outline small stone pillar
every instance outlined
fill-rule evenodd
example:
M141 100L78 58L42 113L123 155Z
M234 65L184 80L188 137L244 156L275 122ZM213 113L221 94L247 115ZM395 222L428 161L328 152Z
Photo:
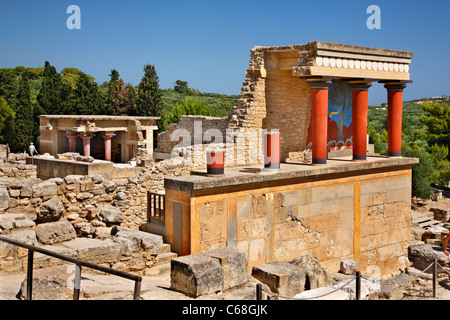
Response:
M312 152L312 164L326 164L328 152L327 148L328 138L327 136L328 132L328 89L332 82L331 80L321 79L308 79L308 83L311 88L311 120Z
M366 160L367 156L367 128L368 106L368 90L371 86L371 82L357 81L350 81L349 84L352 89L352 106L353 140L353 160Z
M79 136L82 138L83 142L83 148L84 156L90 156L90 141L93 137L94 135L91 133L83 133Z
M224 163L225 158L224 151L215 151L209 150L211 151L207 151L207 174L224 174Z
M398 82L394 82L390 83L385 83L385 88L387 89L388 97L388 156L393 157L401 157L401 146L402 124L402 112L403 94L403 90L406 86L406 83Z
M76 140L78 136L77 133L73 132L66 132L65 136L68 138L69 144L69 152L76 152Z
M264 132L264 169L280 169L280 147L281 141L280 134L278 130L269 130Z
M110 161L111 161L111 140L116 134L113 132L106 132L101 136L104 138L105 148L105 160Z

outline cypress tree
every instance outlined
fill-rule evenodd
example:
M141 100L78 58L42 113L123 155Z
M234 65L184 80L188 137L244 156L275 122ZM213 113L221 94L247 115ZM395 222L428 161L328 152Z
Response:
M55 67L51 66L49 62L46 60L44 70L44 76L42 82L42 86L40 91L37 97L38 102L43 111L47 114L63 114L62 106L62 89L63 85L61 75L57 72Z
M126 104L126 94L123 80L119 76L118 70L112 69L110 76L110 81L108 85L107 100L106 111L107 109L107 114L115 115L119 115L124 113L125 108Z
M27 149L28 145L32 142L33 124L33 110L31 101L30 96L30 88L28 76L27 72L23 72L20 77L19 82L18 89L16 97L16 104L12 107L15 113L14 126L14 133L13 150L17 152L23 151Z
M137 99L137 115L142 116L151 116L162 117L162 95L161 91L159 87L159 79L156 72L154 65L145 65L144 70L144 75L140 83L138 88Z
M93 81L85 74L82 72L76 81L76 89L74 90L72 102L72 114L83 115L94 115L104 113L104 99L99 90L97 84Z
M164 123L163 114L163 102L162 93L159 87L159 80L154 66L148 64L144 66L144 75L139 85L138 89L136 107L136 115L141 116L150 116L159 117L161 118L155 122L158 128L157 133L161 132L163 128ZM157 146L157 134L155 134L153 138L153 142L155 149Z

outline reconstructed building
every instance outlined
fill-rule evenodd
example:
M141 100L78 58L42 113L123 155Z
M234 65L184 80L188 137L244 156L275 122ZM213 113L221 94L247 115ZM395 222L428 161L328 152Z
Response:
M85 156L91 156L98 159L121 163L125 163L135 156L140 146L147 149L147 160L152 160L153 146L153 131L157 130L156 121L159 117L106 116L101 115L40 115L40 154L48 153L54 155L69 152L77 152Z
M410 81L409 66L413 53L408 51L375 48L316 41L301 45L266 47L254 47L238 103L226 121L242 131L278 130L281 136L278 150L281 162L280 170L252 170L240 168L226 168L224 174L219 176L199 173L188 177L165 178L166 200L165 230L167 239L179 254L197 253L225 246L235 246L247 254L248 267L278 260L289 260L303 254L313 253L328 271L336 272L342 259L354 259L362 272L378 271L383 275L393 274L407 265L407 249L410 237L411 173L417 159L401 158L402 106L402 91ZM386 88L388 104L389 157L367 155L367 117L369 88L377 82ZM352 149L352 156L332 159L330 151ZM263 154L264 143L257 144L257 150L249 150L249 141L244 141L245 154ZM311 151L310 161L305 161L309 151Z

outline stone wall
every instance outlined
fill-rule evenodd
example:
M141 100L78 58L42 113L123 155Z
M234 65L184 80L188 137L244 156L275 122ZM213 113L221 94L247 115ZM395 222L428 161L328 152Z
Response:
M272 187L262 186L239 191L230 190L226 193L215 189L214 193L203 191L197 196L181 191L166 189L166 229L169 241L179 254L197 253L233 245L247 254L249 273L254 266L274 261L289 261L296 257L313 253L328 272L339 272L340 262L348 259L357 261L360 270L365 273L379 272L382 276L391 276L408 265L407 248L410 240L411 170L400 170L399 171L356 175L344 178L336 178ZM172 237L182 237L182 247L175 245L176 240ZM190 221L190 227L180 225L182 221ZM169 217L168 211L173 213L173 218Z
M230 122L230 118L222 118L202 116L182 115L178 123L170 123L167 131L158 134L157 152L166 153L171 153L173 148L177 146L179 147L199 144L210 143L209 139L205 135L205 131L212 129L219 131L224 139L226 136L226 130L229 126ZM218 143L224 143L225 139L221 141L215 141ZM183 133L187 133L190 135L185 137Z

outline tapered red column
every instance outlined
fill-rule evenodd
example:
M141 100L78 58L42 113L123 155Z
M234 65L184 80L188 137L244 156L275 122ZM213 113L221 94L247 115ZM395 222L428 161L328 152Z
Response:
M263 136L264 144L264 168L269 169L280 169L280 150L281 138L280 134L278 130L271 130L264 132L264 138Z
M104 138L105 150L105 160L110 161L111 161L111 140L115 135L115 133L113 132L106 132L101 136Z
M333 81L320 79L321 80L308 80L308 83L311 88L311 120L312 152L312 164L327 164L327 145L328 141L327 137L328 131L328 89L332 82Z
M90 156L90 142L93 137L93 134L91 133L84 133L79 136L82 138L83 142L83 146L84 156Z
M348 82L352 89L352 108L353 148L353 160L366 160L367 148L367 127L368 105L368 90L371 86L371 82L358 82Z
M387 89L388 97L388 156L395 157L401 157L401 147L402 125L402 112L403 94L403 90L407 85L404 83L386 83L385 88Z
M68 139L69 145L69 152L76 152L76 140L78 136L77 133L73 132L66 132L66 134L65 134Z

